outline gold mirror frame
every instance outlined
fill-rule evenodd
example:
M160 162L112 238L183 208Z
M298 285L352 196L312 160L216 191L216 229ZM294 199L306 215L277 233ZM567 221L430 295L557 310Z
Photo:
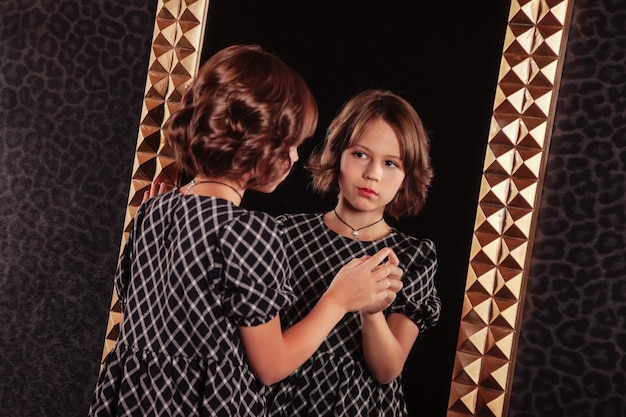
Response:
M574 0L512 0L510 9L492 114L468 267L463 306L447 411L447 417L476 416L506 417L508 411L522 310L534 235L566 44ZM161 129L170 114L175 111L187 86L198 70L210 0L158 0L149 66L122 241L123 246L144 192L155 177L177 183L179 173L173 164L172 151L164 144ZM117 340L121 316L117 298L114 290L110 311L102 360L107 356Z

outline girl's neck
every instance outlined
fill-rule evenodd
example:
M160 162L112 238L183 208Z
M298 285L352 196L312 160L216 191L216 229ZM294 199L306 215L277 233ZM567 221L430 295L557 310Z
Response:
M390 233L391 229L384 219L382 211L375 211L367 212L348 207L340 203L332 210L324 215L324 222L329 228L339 234L356 240L369 241L376 240L385 237Z
M215 197L230 201L235 205L239 205L242 201L245 190L233 181L228 179L220 178L213 178L201 176L196 176L186 185L181 188L183 194L193 194L210 197Z

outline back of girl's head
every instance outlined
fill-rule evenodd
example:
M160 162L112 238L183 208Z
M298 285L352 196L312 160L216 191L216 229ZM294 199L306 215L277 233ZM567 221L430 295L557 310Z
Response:
M236 45L221 50L204 63L190 88L183 97L180 109L168 119L164 128L165 136L175 152L176 162L185 173L192 176L200 175L238 180L247 179L243 185L250 188L260 188L281 178L290 167L289 150L314 133L317 123L317 105L312 94L303 79L278 58L255 45Z
M429 151L429 139L421 120L413 107L404 99L388 91L372 89L359 93L345 104L328 128L323 149L311 157L308 167L313 177L313 188L321 192L339 189L338 182L341 155L344 150L354 145L367 125L374 120L382 119L390 126L399 140L405 179L395 198L386 207L387 213L395 218L405 215L417 214L424 205L433 174L430 164Z

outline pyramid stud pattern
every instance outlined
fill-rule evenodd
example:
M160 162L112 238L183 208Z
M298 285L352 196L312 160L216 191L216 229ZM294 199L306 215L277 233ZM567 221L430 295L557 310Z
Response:
M505 417L507 413L527 273L552 125L568 28L574 0L513 0L511 5L486 152L472 243L447 412L448 417L474 416Z
M206 22L209 0L158 0L149 64L136 148L120 253L132 227L133 219L142 199L144 191L148 189L153 179L158 179L177 185L180 174L174 163L173 151L165 143L162 128L167 119L179 106L184 92L197 72L200 61L202 39ZM102 358L102 363L115 344L120 330L121 314L116 293L113 293Z

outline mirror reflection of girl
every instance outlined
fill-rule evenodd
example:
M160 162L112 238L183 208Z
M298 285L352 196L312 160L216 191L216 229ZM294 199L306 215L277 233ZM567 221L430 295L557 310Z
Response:
M394 218L418 213L425 201L432 174L430 166L428 138L418 115L407 101L389 92L377 90L367 90L357 95L348 102L330 125L322 151L312 157L308 165L313 177L313 187L320 192L338 190L337 206L328 213L284 215L277 218L295 279L292 285L299 300L282 314L283 327L288 328L307 315L330 285L340 259L373 254L385 247L393 248L399 259L399 266L404 272L402 289L391 306L383 310L372 306L345 316L308 361L285 380L271 387L268 402L269 415L290 417L305 416L403 416L407 414L400 377L405 362L417 336L438 321L441 305L434 283L437 262L434 245L430 240L413 238L390 227L383 217L384 213Z
M394 255L387 247L362 259L355 259L346 264L303 319L287 330L281 330L279 312L295 299L289 283L291 272L276 223L269 215L238 207L247 188L270 193L284 179L297 159L297 146L314 132L317 121L317 106L305 82L279 59L255 46L233 46L216 53L202 67L190 90L185 94L180 110L169 118L165 130L180 167L195 178L188 184L150 199L137 212L129 238L122 255L115 282L123 314L122 327L116 346L107 356L88 416L259 416L264 414L263 384L276 383L302 364L318 347L346 313L366 307L381 308L390 303L401 286ZM392 262L378 266L388 256Z

